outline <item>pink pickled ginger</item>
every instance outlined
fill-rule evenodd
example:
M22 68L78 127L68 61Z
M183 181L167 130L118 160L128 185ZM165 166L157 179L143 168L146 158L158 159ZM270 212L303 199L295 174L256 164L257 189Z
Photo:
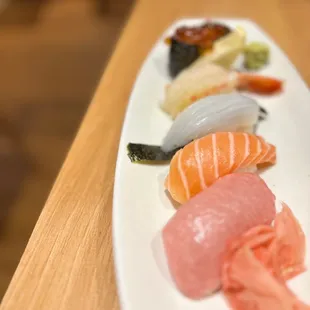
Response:
M283 210L276 216L274 227L262 225L253 228L229 244L227 252L225 256L222 272L222 286L224 293L233 309L238 310L264 310L268 309L277 310L303 310L310 309L310 307L299 301L286 285L285 280L289 279L299 274L305 270L304 262L305 250L305 237L299 224L292 212L286 205L283 205Z

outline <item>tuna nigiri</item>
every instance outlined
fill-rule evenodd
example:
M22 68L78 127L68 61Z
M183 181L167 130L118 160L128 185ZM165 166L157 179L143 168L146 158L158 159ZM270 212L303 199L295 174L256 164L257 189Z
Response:
M283 209L280 213L276 215L274 227L266 225L262 225L252 228L228 244L224 257L222 271L222 284L224 292L232 308L236 310L243 310L252 309L263 310L267 309L278 310L288 309L286 310L310 309L310 308L298 300L285 284L285 280L289 279L305 270L304 264L305 256L305 236L298 222L289 208L283 204Z
M242 90L247 90L251 92L269 94L280 91L282 88L282 81L274 78L250 74L234 72L228 70L222 67L204 60L200 60L181 72L171 84L167 86L165 99L161 107L166 112L174 118L187 107L199 99L208 96L223 93L230 93L237 89Z
M227 243L232 239L244 233L251 228L260 225L270 225L275 216L275 197L262 179L258 175L249 173L236 173L222 177L211 186L184 204L169 221L164 228L162 233L164 246L171 275L180 291L189 298L199 299L208 295L221 287L221 273L222 263Z
M275 146L269 144L262 138L253 134L238 132L220 132L208 135L200 139L195 140L176 153L172 159L169 172L165 182L166 189L169 191L173 199L181 203L185 202L209 186L220 177L233 172L247 169L251 170L259 164L266 163L274 164L276 161L276 151Z

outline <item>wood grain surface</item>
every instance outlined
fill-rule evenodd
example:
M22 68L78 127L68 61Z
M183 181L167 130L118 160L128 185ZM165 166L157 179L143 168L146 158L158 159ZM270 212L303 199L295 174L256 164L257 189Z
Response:
M110 310L119 309L114 276L111 234L111 220L114 171L120 132L129 95L140 66L154 42L166 27L177 18L198 16L215 17L244 17L252 19L268 32L291 59L309 85L310 81L310 64L309 60L310 48L308 25L310 18L310 2L306 0L263 0L253 3L247 0L223 0L219 1L203 0L159 0L155 1L141 0L136 3L107 68L101 80L74 142L56 181L1 305L0 310L9 309L65 309L86 310L103 309Z
M68 151L102 74L102 68L107 64L126 17L124 13L130 9L130 0L114 0L110 10L104 14L98 14L95 3L103 0L46 0L38 13L38 20L26 23L20 19L18 6L14 12L14 3L10 15L3 16L0 0L0 65L1 69L0 80L0 210L0 303L6 291L32 232ZM37 11L37 0L33 1L16 0L24 7L28 6L26 12ZM115 6L120 2L128 6L119 8Z

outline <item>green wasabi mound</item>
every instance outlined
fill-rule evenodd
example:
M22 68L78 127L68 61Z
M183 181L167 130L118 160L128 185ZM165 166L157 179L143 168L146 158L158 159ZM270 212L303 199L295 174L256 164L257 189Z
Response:
M244 67L251 70L257 70L269 63L270 53L270 51L268 45L264 43L260 42L252 42L245 46L244 51Z

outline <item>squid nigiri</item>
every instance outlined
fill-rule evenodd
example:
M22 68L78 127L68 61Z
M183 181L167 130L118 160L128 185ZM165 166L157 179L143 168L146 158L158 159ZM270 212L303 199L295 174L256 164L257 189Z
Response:
M177 116L170 129L164 139L162 144L162 148L166 153L177 148L182 147L194 140L202 137L214 132L221 131L238 131L253 132L253 127L257 124L260 113L260 108L255 100L237 93L232 94L224 94L207 97L199 100L192 105L188 107Z
M276 151L275 146L264 141L264 139L253 134L238 132L218 132L203 137L192 142L177 152L171 160L169 173L165 181L165 187L170 193L173 199L180 203L185 202L215 182L220 177L238 171L250 171L255 170L257 165L265 163L274 164L276 161Z
M260 107L254 99L235 93L233 94L226 94L211 96L199 100L195 103L187 108L178 115L165 137L161 146L154 146L142 144L137 144L131 143L128 145L129 155L132 161L137 161L146 160L150 161L167 160L171 159L177 150L194 140L202 137L214 132L221 131L239 131L252 132L259 119L264 118L267 113L264 109Z
M182 71L171 84L167 86L165 99L161 107L164 111L171 115L173 119L188 106L192 104L199 99L212 95L224 93L230 93L236 90L245 90L256 93L271 94L280 91L282 88L282 81L274 78L244 73L234 72L202 59L193 64L188 68Z

